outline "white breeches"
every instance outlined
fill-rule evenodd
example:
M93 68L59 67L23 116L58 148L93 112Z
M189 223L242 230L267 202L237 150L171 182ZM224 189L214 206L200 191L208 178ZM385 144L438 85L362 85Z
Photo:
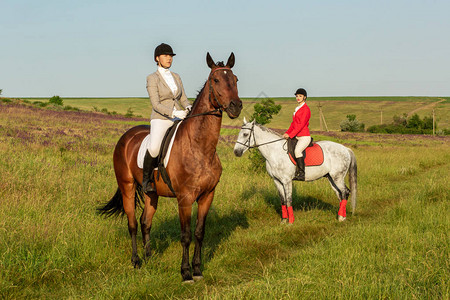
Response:
M302 153L310 143L311 141L311 136L299 136L301 137L296 137L298 141L295 150L295 156L298 157L302 157L303 155L303 153Z
M150 126L150 139L149 146L148 150L151 156L155 158L159 155L160 150L162 141L167 130L172 126L174 122L172 120L164 119L154 119L150 121L151 128Z

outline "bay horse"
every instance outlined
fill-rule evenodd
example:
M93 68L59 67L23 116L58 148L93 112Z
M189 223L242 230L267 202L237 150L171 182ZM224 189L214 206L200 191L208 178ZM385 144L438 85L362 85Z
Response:
M279 193L282 207L282 223L293 223L294 219L292 208L292 182L296 171L296 167L291 161L284 146L286 141L281 135L265 127L254 122L247 122L244 117L244 123L239 133L234 149L234 154L239 157L247 150L253 148L258 148L262 155L266 160L266 169L268 173L273 179ZM346 218L346 206L348 197L351 193L352 214L355 213L357 198L357 165L356 158L352 150L340 144L330 141L320 141L316 142L322 149L323 155L323 164L316 166L305 166L305 181L313 181L325 177L328 179L340 202L340 207L338 213L338 220L343 222ZM345 178L348 173L349 178L350 190L345 183Z
M144 247L144 254L146 258L150 256L151 252L149 240L153 217L157 209L158 196L176 197L178 204L181 233L182 256L181 273L183 282L191 282L203 278L201 267L201 250L205 232L206 218L213 199L216 186L221 176L222 166L216 151L221 127L223 111L232 119L237 118L242 110L242 102L238 96L237 83L237 78L231 70L235 62L235 57L232 52L225 66L222 62L215 63L208 52L205 60L211 70L208 78L193 104L191 111L179 126L174 139L169 162L165 168L171 181L173 192L163 181L161 176L155 176L156 193L142 194L142 183L143 171L137 166L137 157L139 148L142 141L150 132L150 125L142 125L131 128L120 138L115 148L113 157L114 167L118 188L111 200L98 209L99 213L108 216L126 213L128 220L128 228L132 243L132 253L131 260L134 267L139 268L142 262L137 253L136 237L138 224L135 215L136 206L143 198L144 206L140 221ZM192 262L192 274L189 259L189 248L191 241L191 212L193 203L198 202L198 212L195 230L195 247Z

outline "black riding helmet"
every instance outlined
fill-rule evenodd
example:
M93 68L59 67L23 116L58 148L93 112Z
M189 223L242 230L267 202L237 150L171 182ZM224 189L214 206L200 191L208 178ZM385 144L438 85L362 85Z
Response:
M297 90L294 95L296 95L300 94L305 96L306 99L307 97L307 93L305 89L301 88L297 89Z
M175 56L177 54L173 53L172 47L170 45L163 43L162 43L156 47L154 53L154 59L157 63L156 57L163 54Z

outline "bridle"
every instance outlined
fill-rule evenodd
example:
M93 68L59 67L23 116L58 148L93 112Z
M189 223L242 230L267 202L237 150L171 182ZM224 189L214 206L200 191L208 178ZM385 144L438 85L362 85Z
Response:
M267 142L259 144L256 143L256 140L254 132L255 122L253 122L251 128L246 128L244 127L245 125L242 126L241 130L250 130L250 134L246 142L244 143L242 143L238 141L235 142L246 147L250 150L250 149L257 148L261 146L277 142L285 139L283 138L276 139L268 142ZM253 140L254 144L253 146L250 145L252 136L253 136ZM285 145L287 141L288 140L286 140Z
M220 67L218 68L217 68L211 72L208 78L209 89L209 93L208 98L209 96L209 101L215 109L207 112L195 114L193 115L188 115L185 119L186 121L186 119L198 116L207 115L217 115L214 113L219 112L219 115L216 116L222 116L223 111L226 110L224 107L217 98L214 92L214 90L212 84L212 80L213 80L212 76L216 71L221 70L227 70L231 72L232 72L231 68L227 67ZM213 100L217 103L218 107L215 106L212 100Z

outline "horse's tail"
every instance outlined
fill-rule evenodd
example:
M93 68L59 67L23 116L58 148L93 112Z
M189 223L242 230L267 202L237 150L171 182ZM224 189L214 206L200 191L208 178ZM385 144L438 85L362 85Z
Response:
M349 182L350 186L351 196L352 214L355 214L356 209L357 197L357 164L356 157L354 153L350 148L349 150L350 156L351 158L349 170Z
M121 191L118 187L115 195L103 206L97 208L97 214L103 215L107 217L114 216L119 216L117 215L123 216L125 212L123 205L123 199ZM137 205L141 206L144 200L142 186L136 183L135 198L135 208Z

